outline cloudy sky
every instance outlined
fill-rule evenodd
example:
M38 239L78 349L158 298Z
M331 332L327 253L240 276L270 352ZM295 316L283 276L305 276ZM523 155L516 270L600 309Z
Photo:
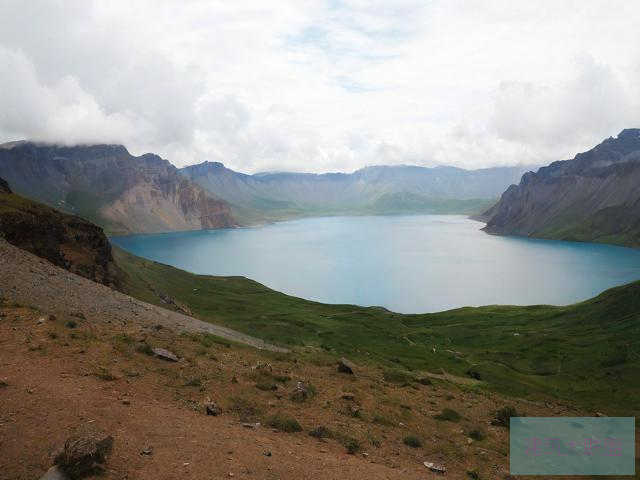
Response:
M627 127L640 126L640 3L635 0L387 0L276 0L272 1L154 0L0 0L0 142L24 138L69 143L105 142L125 144L132 153L156 152L180 166L212 159L245 172L271 170L350 171L367 164L449 164L468 168L525 163L543 163L572 156Z

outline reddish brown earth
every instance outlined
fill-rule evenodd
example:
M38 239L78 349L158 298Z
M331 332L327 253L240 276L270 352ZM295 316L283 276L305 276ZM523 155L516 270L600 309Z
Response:
M337 373L334 363L318 354L260 352L249 347L204 342L198 335L177 335L170 330L130 325L123 327L100 324L76 318L76 328L67 327L68 318L48 319L45 313L7 303L0 305L0 379L5 386L0 388L0 480L37 479L51 464L52 455L74 431L90 425L114 436L114 448L103 479L206 479L229 478L281 479L300 478L347 479L419 479L436 477L421 464L426 460L447 465L446 478L467 478L467 470L478 470L484 478L505 478L508 472L508 435L505 429L490 425L492 412L506 400L437 380L434 385L404 386L384 382L378 369L359 368L354 376ZM305 433L321 424L337 434L358 439L360 450L350 456L341 440L320 441ZM263 421L277 411L298 419L304 431L285 434L265 425ZM182 358L178 363L167 362L139 352L140 339L149 345L169 348ZM251 420L262 424L254 428L243 426L240 418L247 412L233 412L234 398L244 398L260 409ZM313 383L317 395L303 403L293 403L289 396L297 380ZM444 407L455 408L464 418L458 423L437 421L432 417ZM508 401L527 413L552 414L546 406ZM205 416L203 405L209 397L224 409L219 417ZM468 441L468 430L478 427L488 434L484 441ZM423 447L412 449L401 442L410 433L422 439ZM276 391L260 391L255 385L269 379L278 385ZM347 414L352 404L361 408L358 418ZM149 456L140 454L146 445L154 448ZM354 401L341 398L346 391L353 395Z

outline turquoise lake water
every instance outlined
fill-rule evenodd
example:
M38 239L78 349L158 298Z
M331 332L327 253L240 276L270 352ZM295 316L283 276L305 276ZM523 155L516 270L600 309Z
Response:
M497 304L525 305L534 304L567 304L590 298L608 288L640 279L640 250L594 244L491 236L479 230L484 225L460 216L423 215L419 216L374 216L314 218L284 222L256 228L199 231L111 238L113 243L137 255L199 274L245 276L287 294L328 303L347 303L368 306L382 306L397 312L412 313L440 311L458 307Z

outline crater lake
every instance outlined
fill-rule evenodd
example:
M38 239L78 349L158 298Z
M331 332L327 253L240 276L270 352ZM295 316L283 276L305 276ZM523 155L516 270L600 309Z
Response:
M640 250L599 244L493 236L480 231L483 224L461 216L441 215L412 215L408 216L365 216L309 218L278 223L260 227L128 236L111 238L112 243L139 256L199 274L248 277L278 291L319 302L380 306L402 313L425 313L467 306L498 304L523 305L542 304L565 305L590 298L608 288L640 279Z

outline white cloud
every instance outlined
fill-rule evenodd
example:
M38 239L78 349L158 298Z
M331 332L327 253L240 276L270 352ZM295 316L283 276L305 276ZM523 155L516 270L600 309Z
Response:
M352 170L364 165L388 163L447 164L475 167L521 163L543 163L572 156L626 127L640 126L640 32L635 23L640 14L640 2L585 0L518 2L503 0L365 1L361 0L195 1L0 0L0 141L28 138L65 142L121 142L135 153L154 151L180 165L214 159L244 171L275 170Z

